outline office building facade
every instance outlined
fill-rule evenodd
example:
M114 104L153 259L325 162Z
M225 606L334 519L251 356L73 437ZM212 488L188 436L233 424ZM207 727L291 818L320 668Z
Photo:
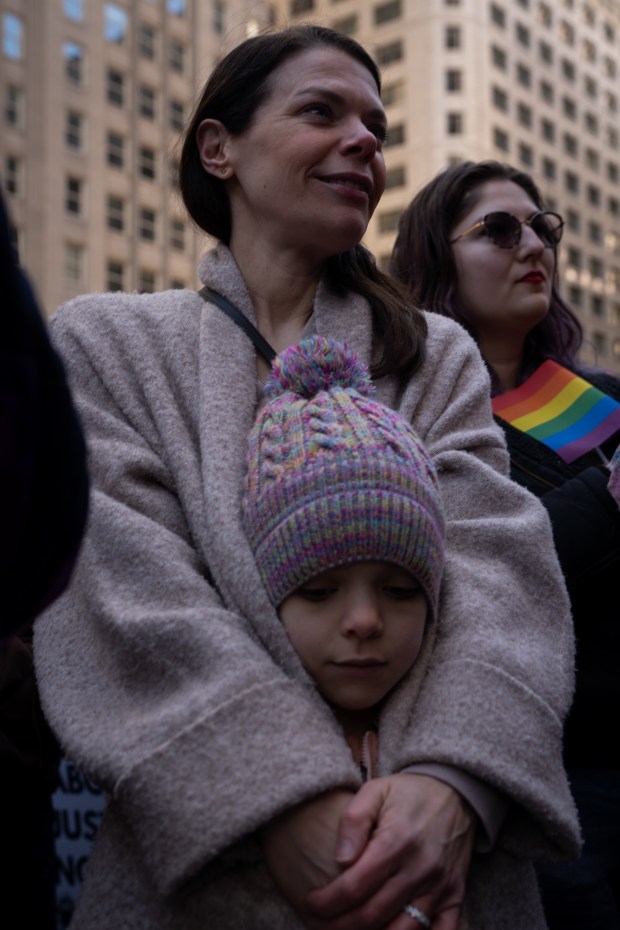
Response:
M272 23L309 20L324 23L356 37L372 51L382 69L391 136L386 150L387 189L365 239L382 264L387 265L400 213L419 187L453 160L499 158L531 172L550 206L563 214L567 223L559 261L563 292L580 317L588 340L583 358L620 372L620 0L277 0L274 4L227 0L0 0L2 35L0 86L3 101L0 172L17 228L21 253L48 310L77 292L117 288L146 291L196 285L195 264L206 242L188 223L177 195L175 170L179 138L193 97L216 59L234 43Z

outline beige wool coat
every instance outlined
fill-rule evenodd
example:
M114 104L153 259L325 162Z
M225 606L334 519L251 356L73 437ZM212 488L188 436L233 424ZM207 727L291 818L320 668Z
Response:
M257 409L256 358L250 340L223 313L189 290L149 295L105 294L80 297L58 310L52 333L65 362L89 444L93 494L87 534L71 589L35 624L35 656L43 706L68 756L110 795L72 927L76 930L233 930L291 930L300 924L272 887L254 838L255 830L285 809L331 788L358 788L361 779L337 724L303 670L261 585L239 518L247 438ZM379 733L379 773L397 772L416 764L439 763L475 776L507 798L509 810L493 852L474 856L463 930L541 930L544 926L528 858L574 854L579 842L576 816L561 763L561 731L573 686L573 640L568 603L545 511L535 498L509 480L505 443L491 416L488 377L475 344L456 323L430 314L426 362L401 393L390 378L378 382L378 397L411 420L436 463L447 513L448 558L439 616L420 661L386 708ZM343 340L368 363L371 343L371 312L361 296L338 297L320 285L309 330ZM221 245L201 262L201 277L253 318L252 304L231 253Z

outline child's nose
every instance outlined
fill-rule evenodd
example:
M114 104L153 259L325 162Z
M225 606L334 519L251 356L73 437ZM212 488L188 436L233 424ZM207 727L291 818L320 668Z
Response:
M345 636L354 636L361 639L373 638L381 634L383 627L383 623L379 605L375 597L368 596L351 598L344 611L343 618L343 631Z

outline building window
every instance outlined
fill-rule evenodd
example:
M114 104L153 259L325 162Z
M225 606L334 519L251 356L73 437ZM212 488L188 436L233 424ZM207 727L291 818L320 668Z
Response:
M562 21L559 27L559 31L560 37L564 43L570 46L574 45L575 37L575 32L573 27L566 21Z
M402 101L404 94L404 85L402 81L398 81L390 84L387 84L382 87L381 97L384 107L388 107L396 104Z
M156 288L156 277L155 272L149 269L140 269L139 274L138 290L142 293L153 293Z
M108 102L116 106L122 107L124 104L124 74L111 69L108 69L106 77L106 93Z
M352 14L343 18L335 20L332 25L332 28L341 33L350 36L354 35L358 29L358 17L356 14Z
M386 173L386 189L392 189L405 186L406 184L406 171L405 166L401 165L388 169Z
M590 40L584 39L581 44L581 54L584 59L589 62L594 62L596 59L596 52L594 44Z
M83 146L83 118L81 114L73 111L66 112L65 129L65 143L68 148L76 150L80 150Z
M225 16L226 8L223 0L214 0L213 7L213 18L212 23L214 32L219 35L223 34L225 30Z
M618 99L616 95L610 91L605 91L605 99L607 110L611 113L616 113L618 109Z
M566 132L563 137L563 144L564 150L569 156L576 157L578 153L578 142L575 136Z
M125 141L123 136L115 132L109 131L107 134L107 162L110 166L118 168L123 168L124 164L124 149Z
M314 7L314 0L291 0L290 9L291 17L312 11Z
M616 64L613 59L606 56L603 63L604 69L606 75L611 78L615 78L617 70Z
M20 159L12 155L6 155L4 162L4 174L3 179L5 191L14 196L19 196L22 192L22 163Z
M554 100L554 88L549 82L545 81L540 81L540 93L542 98L546 103L553 104Z
M589 269L591 277L596 280L602 280L604 272L603 269L603 264L601 260L595 257L591 257L589 263Z
M508 95L504 90L496 86L492 87L492 102L495 107L503 111L508 111Z
M120 232L124 231L125 225L125 203L123 199L110 194L107 198L107 213L106 215L107 225L109 229Z
M538 21L544 26L548 28L552 26L552 11L550 7L545 3L539 3L538 8Z
M457 135L462 134L464 125L463 114L459 112L448 112L446 115L446 130L449 135Z
M596 80L587 74L584 78L584 87L586 94L592 98L596 98L598 94L598 86Z
M395 232L398 228L400 218L402 211L399 209L381 213L379 216L379 229L380 233L388 233Z
M607 203L607 208L609 213L614 216L620 216L620 199L613 197L609 197Z
M384 148L393 146L403 144L405 140L405 128L404 124L397 124L390 127L389 130L387 139L384 144Z
M392 21L402 16L402 5L401 0L387 0L389 1L374 8L374 21L375 25L380 25L386 22Z
M462 90L462 74L461 70L455 69L448 69L445 73L445 83L446 91L451 93L454 92L458 92Z
M603 298L597 295L591 295L591 309L592 315L598 318L604 318L605 314L605 307L604 303Z
M403 56L403 43L399 40L394 41L377 47L375 55L375 59L380 66L387 65L394 62L402 60Z
M506 52L502 49L496 46L492 46L491 52L492 60L494 66L502 70L507 70L507 56Z
M500 129L496 127L493 132L493 139L494 145L502 151L509 152L509 139L508 135L505 131Z
M84 0L63 0L63 12L66 17L74 21L84 21Z
M522 24L517 22L516 27L516 33L517 41L522 45L529 48L530 42L530 34L529 29Z
M490 6L490 14L492 22L501 28L505 28L506 24L506 18L504 9L500 7L497 4L493 3Z
M64 71L66 79L71 83L75 85L81 85L83 82L84 50L80 45L74 42L67 42L63 44Z
M555 180L557 173L556 169L556 165L554 161L548 158L543 158L542 163L542 170L544 175L546 179L551 180Z
M590 133L594 135L598 135L599 129L597 117L592 113L588 111L585 115L584 120L586 128Z
M564 96L562 99L562 109L565 116L569 119L576 120L577 116L577 108L575 100L571 98Z
M174 15L181 16L185 14L187 4L185 0L166 0L166 8L168 12Z
M106 285L108 291L124 291L124 267L122 263L112 260L108 260L107 264Z
M141 146L139 149L138 158L138 170L141 176L154 181L156 175L155 164L155 151L149 147L145 146Z
M69 282L74 283L78 283L82 281L84 277L84 246L72 243L66 243L64 253L64 269L65 279Z
M541 60L548 64L553 64L553 50L551 46L545 41L541 41L539 44L539 53Z
M182 74L185 70L185 62L186 50L184 44L174 39L170 41L169 48L169 65L172 71Z
M147 119L151 120L155 119L155 89L146 85L139 85L138 90L138 107L139 115Z
M575 210L569 209L566 214L567 227L573 232L579 233L581 228L581 221L580 216Z
M156 216L155 211L145 207L139 209L139 216L138 233L141 238L150 241L155 241L155 230Z
M138 51L141 57L150 60L155 59L155 31L153 27L145 23L140 23L138 29Z
M587 148L585 152L585 157L587 166L592 170L598 172L600 169L600 157L599 152L591 148Z
M592 340L596 355L605 357L608 353L608 341L607 337L604 333L596 331L592 331Z
M520 143L518 151L519 151L519 158L522 164L530 168L533 164L533 152L532 147L524 143Z
M180 219L172 218L170 226L170 244L172 248L181 251L183 251L185 247L185 231L186 227L184 222Z
M531 107L523 103L519 103L517 107L517 116L519 123L525 127L531 127L533 119Z
M23 126L23 119L24 115L23 110L23 93L22 89L14 85L7 84L5 87L4 104L4 119L7 124L17 127Z
M105 3L104 8L104 37L107 42L118 44L123 44L127 38L128 30L128 15L125 9L113 3Z
M582 256L580 250L574 247L568 247L567 262L568 266L572 268L577 271L581 270L582 260Z
M67 177L65 185L65 208L66 212L74 216L81 215L83 211L83 183L80 179L73 177Z
M618 184L620 180L620 172L618 164L612 162L608 162L606 166L607 178L611 183Z
M580 189L580 179L575 173L570 171L565 171L565 186L568 191L572 193L578 194Z
M12 13L2 13L2 50L5 57L14 60L21 60L24 56L24 32L22 18Z
M184 107L181 102L174 100L169 100L169 125L171 129L176 132L182 132L184 125Z
M529 88L531 85L531 72L529 68L521 63L519 63L516 70L517 74L517 79L518 83L525 87Z
M574 64L569 60L564 58L561 63L562 73L565 78L570 81L574 83L576 75L576 70Z
M444 41L445 47L449 49L457 49L461 47L461 31L459 26L447 26L445 30Z
M583 293L580 287L574 285L569 287L568 293L569 303L573 306L578 308L582 306L583 297Z
M545 118L541 120L541 133L543 138L548 142L553 143L555 140L555 127L554 123L550 120Z
M607 139L607 143L611 148L616 149L618 148L618 132L616 128L612 126L608 126L606 131Z

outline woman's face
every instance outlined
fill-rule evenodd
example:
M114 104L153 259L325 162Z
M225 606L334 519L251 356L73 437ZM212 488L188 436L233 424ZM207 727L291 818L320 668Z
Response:
M386 135L386 118L373 77L361 63L339 50L323 45L287 58L270 76L270 95L258 109L249 128L238 136L228 137L225 148L227 163L234 176L227 182L231 206L233 234L231 244L269 242L280 250L301 249L311 262L350 249L360 242L385 187L385 165L381 147Z
M520 242L511 249L501 249L480 229L460 239L452 245L457 272L458 294L467 318L473 325L482 345L496 339L514 338L522 340L528 332L544 318L549 308L555 265L554 249L546 248L530 226L522 225ZM497 211L510 212L521 221L526 220L539 210L526 191L514 182L503 180L493 180L479 186L476 203L450 231L450 239L454 239L489 213Z

